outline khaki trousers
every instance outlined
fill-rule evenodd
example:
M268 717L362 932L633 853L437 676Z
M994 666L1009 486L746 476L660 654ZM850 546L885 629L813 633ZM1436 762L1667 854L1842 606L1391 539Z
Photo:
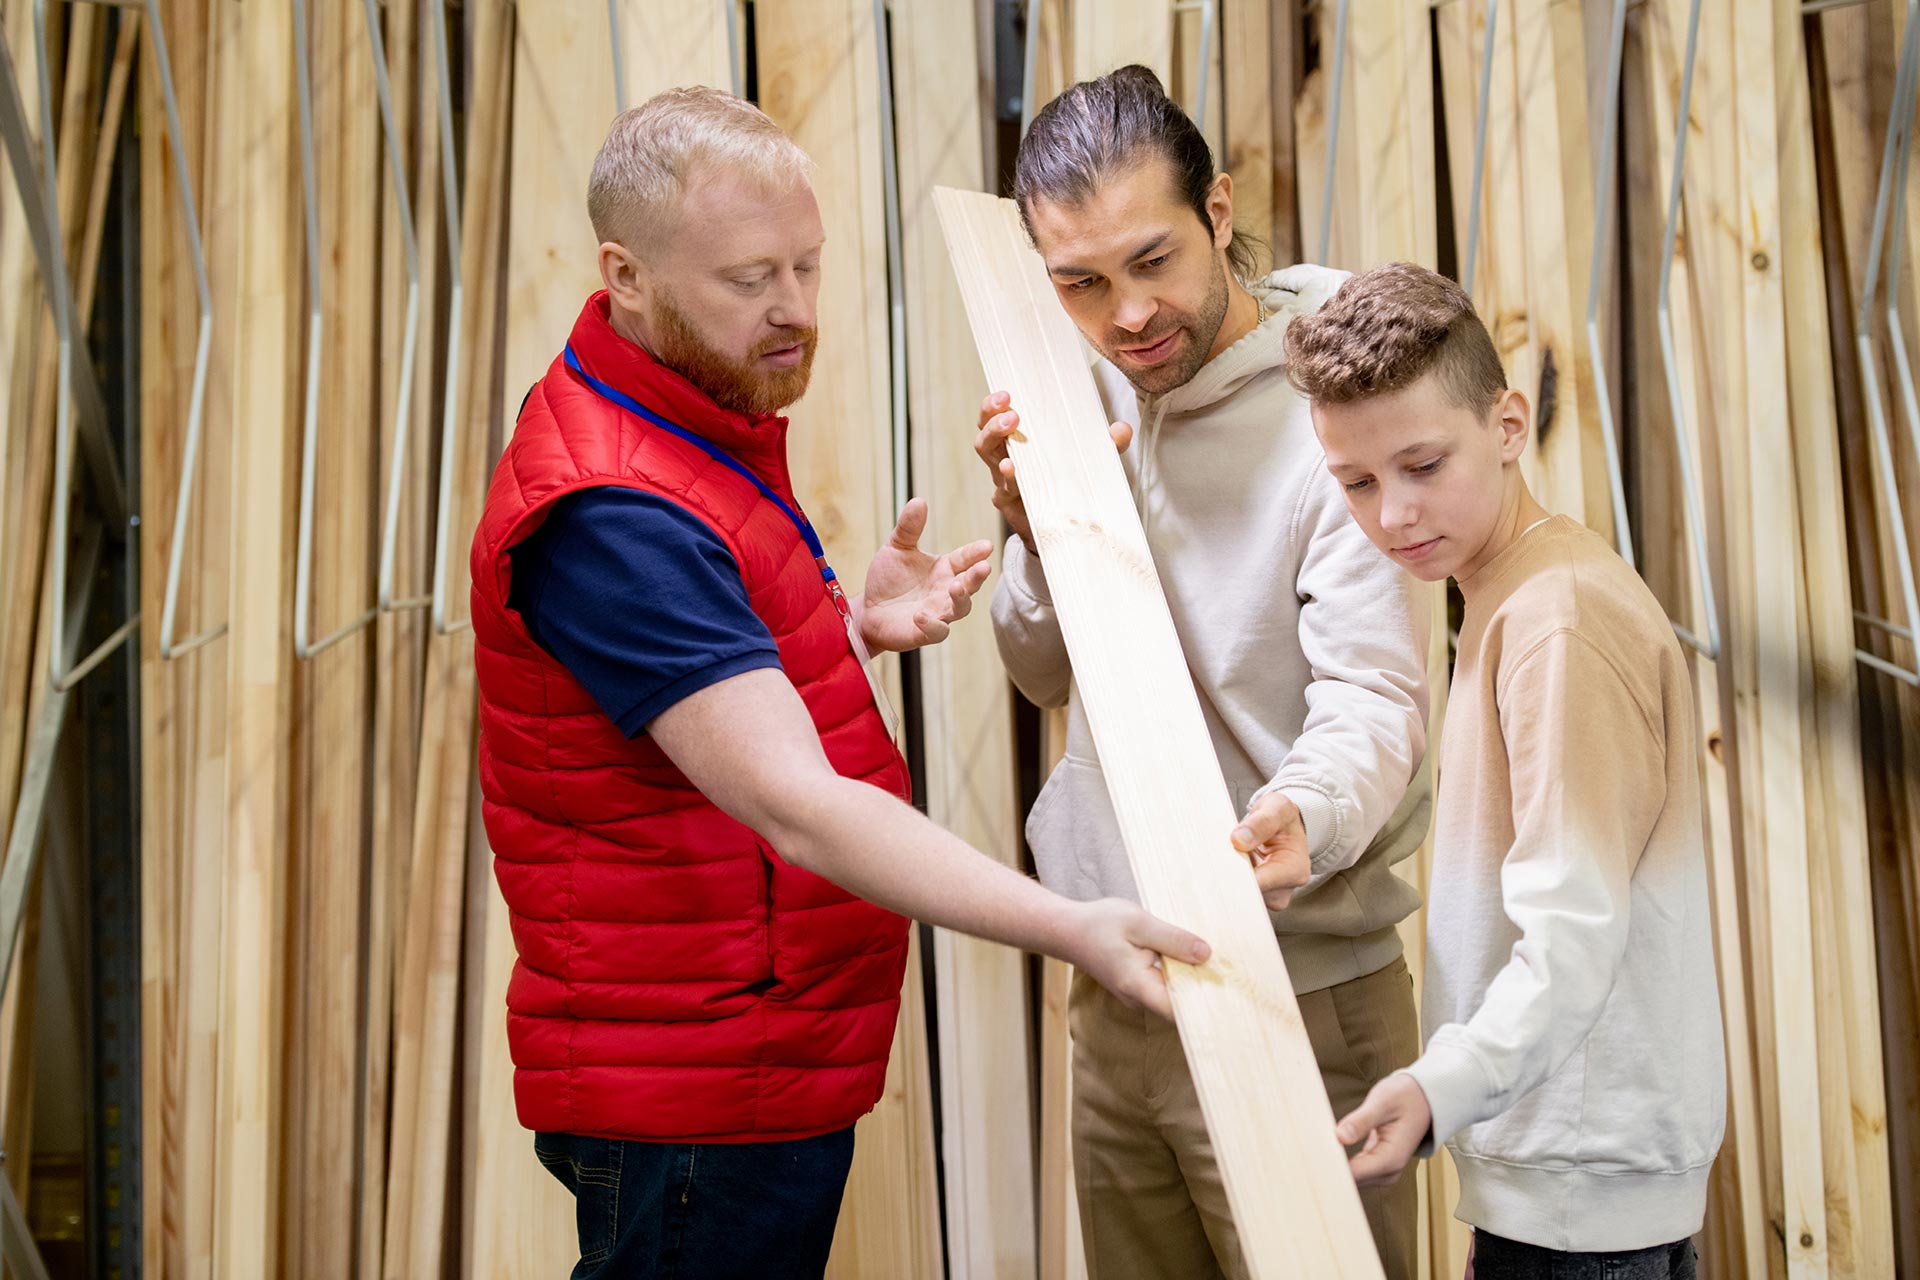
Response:
M1090 1280L1243 1280L1248 1276L1195 1089L1175 1026L1143 1010L1131 1010L1092 980L1076 972L1069 1003L1072 1040L1072 1152ZM1414 1061L1421 1049L1411 979L1403 958L1370 975L1299 997L1300 1009L1337 1119L1359 1104L1374 1082ZM1362 1190L1362 1201L1388 1280L1413 1280L1417 1254L1417 1192L1411 1172L1390 1187Z

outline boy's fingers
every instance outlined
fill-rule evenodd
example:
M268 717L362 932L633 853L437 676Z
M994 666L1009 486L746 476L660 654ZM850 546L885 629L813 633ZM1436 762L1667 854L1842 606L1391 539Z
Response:
M1189 964L1202 964L1211 952L1207 943L1189 931L1142 912L1140 918L1129 932L1129 940L1135 945Z

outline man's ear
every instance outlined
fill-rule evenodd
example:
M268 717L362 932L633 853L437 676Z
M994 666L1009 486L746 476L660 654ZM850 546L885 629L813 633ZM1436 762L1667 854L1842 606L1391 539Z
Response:
M1233 183L1230 173L1220 172L1209 187L1205 203L1213 233L1213 246L1217 249L1226 249L1233 240L1233 212L1232 195Z
M649 280L646 265L630 250L614 240L599 244L598 264L602 280L614 304L631 314L645 311Z
M1497 396L1490 412L1493 422L1500 433L1500 455L1503 463L1516 463L1524 451L1531 429L1531 408L1525 393L1509 387Z

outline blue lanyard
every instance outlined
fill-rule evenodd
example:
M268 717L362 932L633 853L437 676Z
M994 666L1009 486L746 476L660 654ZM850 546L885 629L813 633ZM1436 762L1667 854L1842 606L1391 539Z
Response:
M829 584L837 603L842 603L842 595L835 573L827 561L823 545L806 520L748 468L715 444L655 413L630 396L587 373L569 343L563 352L566 362L592 390L603 398L702 450L715 461L727 467L750 482L792 522L812 554L825 582Z

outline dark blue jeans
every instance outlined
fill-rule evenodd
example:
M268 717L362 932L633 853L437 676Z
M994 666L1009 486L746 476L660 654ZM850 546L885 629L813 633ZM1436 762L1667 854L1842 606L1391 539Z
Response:
M1558 1251L1520 1243L1475 1228L1473 1258L1474 1280L1696 1280L1697 1256L1690 1239L1634 1251L1603 1253L1579 1253Z
M575 1280L817 1280L824 1273L852 1155L855 1137L851 1127L818 1138L753 1144L653 1143L546 1133L535 1134L535 1155L574 1196L581 1258L570 1275Z

